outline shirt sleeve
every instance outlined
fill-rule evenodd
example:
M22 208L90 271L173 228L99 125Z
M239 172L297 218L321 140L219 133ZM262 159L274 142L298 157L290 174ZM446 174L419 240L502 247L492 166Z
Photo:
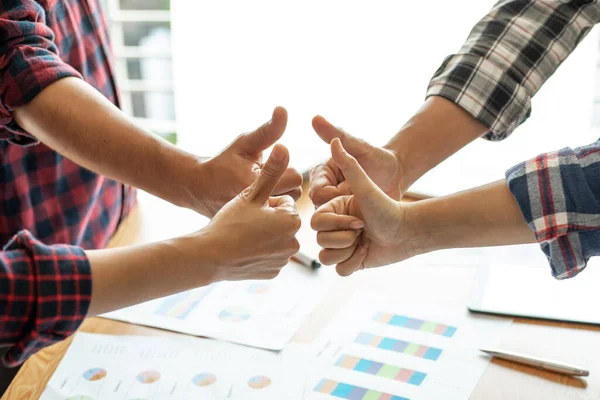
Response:
M0 254L0 320L0 345L11 346L6 353L3 362L9 366L15 366L23 362L35 352L72 334L80 325L87 313L91 299L92 282L90 265L84 251L80 248L66 245L47 246L35 239L29 231L21 231L11 240Z
M61 60L58 54L58 50L54 42L54 33L46 24L46 16L44 8L35 0L7 0L0 2L0 140L7 140L15 144L24 145L34 144L38 142L35 138L17 125L12 115L14 109L28 103L49 85L62 78L69 77L82 77L75 69Z
M542 154L535 158L519 164L507 171L506 175L509 188L516 200L527 223L535 235L550 263L553 276L562 279L574 276L584 269L590 257L600 255L600 139L591 145L575 149L565 148L556 152Z
M600 5L594 0L548 1L524 0L500 0L485 17L476 24L459 52L446 58L434 75L428 87L427 96L441 96L454 102L469 113L490 130L484 137L490 140L501 140L510 135L515 128L529 117L531 110L531 99L534 95L600 19Z

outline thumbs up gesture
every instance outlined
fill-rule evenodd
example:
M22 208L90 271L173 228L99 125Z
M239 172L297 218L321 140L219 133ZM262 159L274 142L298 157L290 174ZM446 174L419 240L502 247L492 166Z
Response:
M312 122L314 130L323 141L329 144L336 138L340 140L346 151L356 159L377 185L387 194L395 199L399 199L402 193L401 180L403 173L400 162L395 153L388 149L371 145L364 141L349 134L341 129L334 126L324 118L316 115ZM314 167L310 173L310 190L309 195L313 203L318 207L338 196L351 194L348 183L341 172L339 167L332 158Z
M285 147L279 144L274 147L270 157L262 167L258 176L254 182L220 210L205 229L193 235L207 235L212 244L208 247L214 249L214 254L209 255L213 261L213 282L223 280L270 279L278 275L282 267L288 263L290 258L298 252L299 244L295 236L301 224L294 199L288 195L277 197L271 197L277 187L281 187L281 180L285 177L289 160L289 153Z
M196 209L204 215L211 217L219 211L222 206L251 184L260 174L264 166L262 162L263 151L277 142L285 131L287 123L287 111L281 107L277 107L273 112L271 120L252 132L241 135L218 155L202 164L200 168L201 174L199 178L197 204ZM295 169L286 168L272 191L272 195L289 195L296 200L301 196L302 177Z
M331 142L332 160L343 176L351 195L336 197L316 210L311 220L311 227L317 231L317 241L323 249L319 256L321 262L326 265L337 264L336 271L343 276L347 276L359 269L381 266L411 257L406 244L405 219L405 206L389 197L372 181L355 158L345 150L339 138L334 138Z

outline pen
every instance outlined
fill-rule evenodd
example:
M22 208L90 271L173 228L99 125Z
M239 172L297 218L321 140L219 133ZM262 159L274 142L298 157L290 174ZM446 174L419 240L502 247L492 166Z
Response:
M321 263L318 261L301 252L298 252L297 254L292 257L295 261L306 267L312 269L310 270L315 270L321 267Z
M581 367L558 362L526 355L519 353L512 352L494 349L479 349L483 352L495 357L527 365L562 374L576 376L589 376L589 371Z

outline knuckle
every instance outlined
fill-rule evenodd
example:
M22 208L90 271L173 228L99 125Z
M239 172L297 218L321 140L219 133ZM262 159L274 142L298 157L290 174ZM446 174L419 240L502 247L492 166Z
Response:
M294 233L298 231L301 227L302 223L300 216L296 213L291 215L291 226L292 230Z
M302 187L299 187L292 192L292 196L294 200L297 200L302 197L303 191Z
M320 220L319 214L315 213L311 218L310 221L310 226L312 230L317 231L319 230L320 223L319 218Z
M277 178L279 175L279 171L277 167L270 162L266 163L268 164L265 164L261 171L261 172L265 177L272 178Z
M291 251L293 252L292 256L293 255L299 252L300 248L300 244L299 244L298 240L294 239L291 245Z
M292 184L296 186L301 186L303 183L303 178L301 174L295 169L294 168L290 168L290 169L292 176Z
M345 265L338 264L336 268L336 271L340 276L345 277L349 276L354 272L352 269Z
M254 184L250 186L241 191L238 196L242 199L244 199L244 200L249 198L254 189Z
M280 197L282 201L283 202L288 204L294 208L295 208L295 202L292 196L286 194L281 196Z
M329 256L329 252L327 250L323 249L324 250L321 250L319 254L319 258L320 262L324 265L332 265L332 263Z
M327 247L328 237L327 233L323 232L318 232L317 235L317 243L322 247Z

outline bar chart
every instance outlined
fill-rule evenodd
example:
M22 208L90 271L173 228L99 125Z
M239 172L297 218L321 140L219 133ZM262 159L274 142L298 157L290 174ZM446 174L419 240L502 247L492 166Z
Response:
M324 379L316 386L315 391L332 396L344 399L353 400L410 400L407 398L386 393L384 393L374 390L326 379Z
M356 343L381 349L409 355L435 361L439 358L443 351L442 349L409 342L388 337L379 336L365 332L360 332L354 341Z
M374 317L373 320L381 323L403 328L415 330L423 332L427 332L451 338L456 332L457 328L443 324L400 315L394 315L396 314L377 312Z
M418 386L423 382L427 374L422 372L387 364L363 358L343 354L336 363L337 367L345 368L351 370L398 381Z

